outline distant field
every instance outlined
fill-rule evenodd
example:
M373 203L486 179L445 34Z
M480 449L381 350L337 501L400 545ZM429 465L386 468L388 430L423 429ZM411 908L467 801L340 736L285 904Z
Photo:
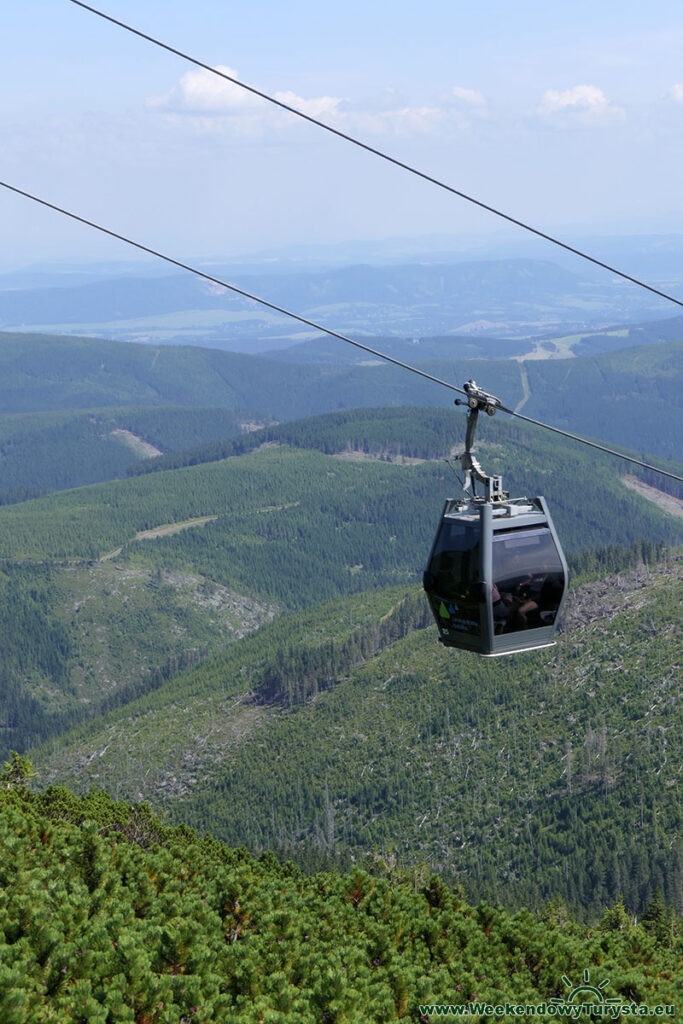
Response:
M172 342L176 344L190 343L220 346L220 341L228 337L237 338L245 333L252 334L274 326L282 328L282 317L264 310L242 311L189 309L170 313L120 320L64 323L46 323L26 325L5 325L3 330L36 333L66 333L77 336L113 338L117 340L147 344Z
M240 274L233 269L213 272L253 294L346 333L409 338L461 334L477 339L520 339L594 332L630 321L665 316L661 302L615 280L582 276L582 266L571 272L547 260L521 258L438 263L425 262L386 266L356 265L311 272ZM66 279L63 287L0 290L0 325L7 330L101 335L127 341L204 344L236 351L254 352L286 347L299 341L300 325L213 284L185 273L158 277L123 277L76 283Z

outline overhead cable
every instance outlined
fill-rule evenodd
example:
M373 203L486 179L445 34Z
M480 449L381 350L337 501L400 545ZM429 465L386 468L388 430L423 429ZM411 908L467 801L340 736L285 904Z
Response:
M123 29L165 50L302 119L470 203L611 273L683 308L683 301L575 247L440 180L359 139L256 88L130 25L80 0L69 0L74 4Z
M0 181L0 186L12 192L136 248L142 251L288 317L409 371L425 379L463 395L468 395L464 389L366 345L343 334L249 292L237 286L103 226L4 181ZM682 477L580 436L523 415L500 405L501 411L633 464L683 483Z
M464 395L465 391L449 382L441 379L386 354L380 352L358 341L278 305L172 257L56 205L6 182L0 180L0 186L116 239L220 286L326 334L343 341L402 368L417 374L433 382Z

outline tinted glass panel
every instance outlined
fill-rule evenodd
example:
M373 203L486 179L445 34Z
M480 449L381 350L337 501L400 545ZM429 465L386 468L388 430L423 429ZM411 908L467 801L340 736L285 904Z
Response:
M550 530L546 527L541 528L513 530L494 533L492 555L493 584L492 595L494 631L499 634L552 625L562 598L565 582L561 560Z
M444 519L441 524L434 550L425 578L425 586L428 591L434 615L442 630L462 633L479 634L481 630L481 618L483 609L480 561L480 523L466 523Z

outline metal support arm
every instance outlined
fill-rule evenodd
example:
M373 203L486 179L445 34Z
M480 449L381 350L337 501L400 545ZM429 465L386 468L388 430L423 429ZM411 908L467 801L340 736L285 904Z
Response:
M460 461L465 478L464 489L476 497L476 479L484 485L486 502L504 501L509 495L502 490L502 476L488 476L483 470L474 454L474 441L479 411L482 410L492 417L501 404L500 399L481 390L473 379L462 385L468 397L466 402L460 399L455 400L455 405L468 404L466 443L465 451L456 457Z

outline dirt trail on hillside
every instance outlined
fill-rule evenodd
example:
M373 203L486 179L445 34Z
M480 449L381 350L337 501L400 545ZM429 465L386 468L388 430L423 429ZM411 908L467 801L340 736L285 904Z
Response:
M163 454L161 450L137 435L130 431L122 428L118 428L112 431L112 435L120 438L138 455L145 457L157 457Z
M170 524L165 524L152 529L137 532L133 540L138 541L158 538L171 535L186 529L197 526L204 526L208 523L218 519L218 515L210 515ZM99 561L103 562L116 557L123 551L123 545L100 556Z
M632 475L628 475L621 478L622 482L628 487L655 504L670 514L683 518L683 501L675 496L665 493L647 484Z
M180 531L196 526L203 526L207 523L218 519L218 515L210 515L172 524L167 524L148 530L138 532L135 536L136 541L151 539L156 539L160 537L171 535Z

